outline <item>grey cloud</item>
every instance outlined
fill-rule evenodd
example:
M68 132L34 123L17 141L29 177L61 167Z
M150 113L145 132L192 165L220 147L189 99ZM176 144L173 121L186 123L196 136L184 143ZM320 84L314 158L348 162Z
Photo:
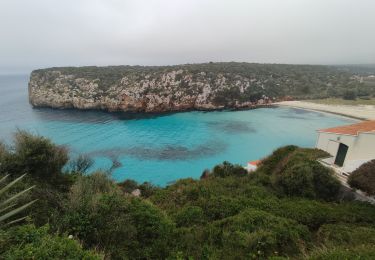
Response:
M249 0L67 0L0 0L0 72L15 71L28 71L36 68L54 66L107 65L126 64L159 65L215 61L238 61L280 63L301 63L322 64L375 63L375 36L372 31L375 24L375 0Z

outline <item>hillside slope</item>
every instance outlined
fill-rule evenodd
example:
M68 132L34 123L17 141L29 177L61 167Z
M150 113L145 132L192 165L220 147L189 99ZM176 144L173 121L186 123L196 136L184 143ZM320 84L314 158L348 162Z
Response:
M149 183L138 184L130 179L116 184L106 172L89 172L90 161L88 157L69 158L67 149L56 145L46 138L20 131L16 133L13 145L6 146L0 143L0 180L7 173L11 174L5 183L10 183L27 171L28 175L19 184L12 187L6 195L16 194L28 187L35 187L16 201L20 205L37 200L32 206L8 220L12 221L28 215L27 221L4 225L0 222L0 259L52 259L104 259L343 259L375 259L375 205L353 201L352 192L341 186L332 170L320 164L316 159L327 156L326 152L320 150L287 146L278 149L261 161L257 170L249 174L242 166L225 162L205 171L200 180L183 179L166 187L156 187ZM7 198L3 195L0 202Z

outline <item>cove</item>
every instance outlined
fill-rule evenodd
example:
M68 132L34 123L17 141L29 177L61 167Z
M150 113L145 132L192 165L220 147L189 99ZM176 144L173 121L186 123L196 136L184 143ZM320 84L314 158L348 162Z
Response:
M224 160L245 165L248 161L262 158L278 147L290 144L306 147L315 147L316 130L354 122L354 120L338 116L290 108L261 108L253 110L239 111L190 112L170 114L141 116L134 115L124 116L96 111L33 109L27 102L27 76L0 76L0 89L3 94L0 97L0 139L9 143L12 135L18 127L47 137L54 142L68 147L71 155L86 154L92 157L96 162L90 171L101 169L106 170L112 168L112 175L115 180L133 179L139 182L148 181L156 185L164 186L180 178L199 178L203 170L211 168Z

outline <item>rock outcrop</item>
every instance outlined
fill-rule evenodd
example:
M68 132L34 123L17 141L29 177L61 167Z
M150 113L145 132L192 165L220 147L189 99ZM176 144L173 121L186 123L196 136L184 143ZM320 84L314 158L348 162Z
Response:
M100 109L110 111L141 112L161 112L191 110L210 110L228 108L247 108L267 104L286 95L288 88L295 87L292 76L275 71L272 66L290 66L288 65L269 65L242 63L210 63L206 64L157 67L125 66L97 67L77 67L53 68L36 70L31 73L29 84L29 99L31 104L36 107L70 108L85 109Z

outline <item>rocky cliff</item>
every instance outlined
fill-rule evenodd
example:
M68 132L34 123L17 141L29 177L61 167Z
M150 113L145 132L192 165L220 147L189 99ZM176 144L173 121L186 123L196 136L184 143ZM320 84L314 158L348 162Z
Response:
M160 112L190 110L209 110L225 108L243 108L266 104L286 96L302 96L308 94L321 93L341 81L349 82L353 81L347 73L323 66L310 66L234 63L209 63L189 65L152 67L132 66L89 67L75 67L53 68L36 70L31 73L29 84L29 99L31 104L36 107L70 108L85 109L101 109L111 111L151 112Z

